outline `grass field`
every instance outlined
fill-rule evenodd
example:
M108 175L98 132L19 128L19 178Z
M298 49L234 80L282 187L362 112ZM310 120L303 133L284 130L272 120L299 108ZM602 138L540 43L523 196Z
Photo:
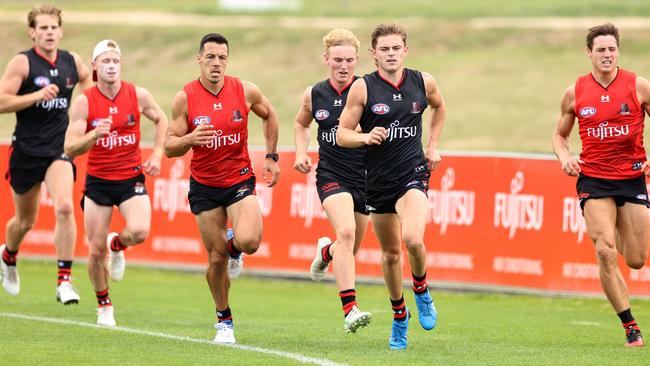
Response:
M358 286L360 306L375 316L371 325L355 334L344 334L337 290L332 283L321 284L298 281L262 279L245 276L232 282L231 297L237 340L242 348L236 349L208 344L214 335L212 301L202 274L154 270L129 267L124 281L110 286L119 328L113 329L83 326L72 322L95 323L95 300L83 265L74 265L75 284L80 291L82 299L80 305L65 307L54 301L54 263L22 261L19 266L23 286L19 297L14 298L0 292L0 325L3 331L0 359L16 365L67 364L75 365L144 364L184 365L203 364L234 365L287 365L310 364L308 358L324 364L374 365L582 365L646 364L649 349L624 349L624 333L605 299L572 299L506 295L432 292L441 318L437 328L429 333L421 329L415 317L410 323L409 349L405 351L389 351L387 345L391 319L390 306L384 286L371 285ZM642 328L649 329L650 307L648 301L633 301L633 308ZM416 312L412 294L407 290L406 305ZM20 314L49 320L17 318L10 314ZM284 355L272 355L260 352L280 351ZM170 340L169 335L192 338Z

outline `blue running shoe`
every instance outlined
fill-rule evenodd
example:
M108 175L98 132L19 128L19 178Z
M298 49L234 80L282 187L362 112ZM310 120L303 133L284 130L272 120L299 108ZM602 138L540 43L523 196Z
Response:
M236 257L230 256L228 260L228 273L230 279L236 279L241 273L243 266L243 253L241 253ZM226 233L228 242L230 242L234 237L234 233L232 229L228 228Z
M407 307L406 310L406 319L403 321L399 321L393 320L390 339L389 340L389 348L392 350L399 350L407 348L407 342L408 322L411 316Z
M420 294L414 294L415 299L418 310L418 315L419 321L422 327L426 330L430 330L434 328L436 324L437 320L437 313L428 289L424 293Z

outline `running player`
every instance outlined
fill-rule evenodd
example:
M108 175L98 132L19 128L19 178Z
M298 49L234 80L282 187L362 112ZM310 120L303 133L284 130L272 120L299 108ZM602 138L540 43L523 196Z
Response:
M435 170L441 160L437 147L445 115L445 103L436 82L430 74L405 68L402 64L409 51L406 43L407 33L404 27L396 24L380 24L371 35L372 51L378 70L354 82L348 95L347 103L341 115L337 136L338 144L345 147L356 147L369 145L365 160L366 172L366 198L374 230L380 242L382 251L382 268L394 314L393 324L389 344L390 349L403 349L407 347L407 333L410 314L403 299L402 282L401 241L405 242L413 280L413 286L420 324L427 330L435 328L437 316L428 288L426 277L426 249L424 243L426 220L428 182L431 171ZM422 148L422 114L428 104L433 110L427 121L430 129L426 152ZM362 132L355 131L359 124Z
M248 127L248 112L252 111L262 119L267 153L263 168L270 188L278 182L280 172L276 150L278 134L278 122L275 110L257 86L250 82L225 75L229 59L229 43L221 34L209 33L201 39L197 61L200 67L200 77L186 85L174 98L172 105L172 118L165 145L165 152L168 157L182 156L192 148L190 187L188 195L191 211L195 215L200 233L208 254L207 280L216 306L217 319L215 343L235 343L232 316L228 298L231 279L238 276L242 267L242 253L253 254L259 249L262 233L262 220L260 208L255 195L255 178L247 149ZM232 230L226 228L229 219L232 223Z
M578 78L576 82L565 90L561 103L561 112L553 137L553 147L563 170L568 176L577 176L577 191L588 232L594 243L597 256L601 284L608 299L626 331L626 347L644 346L644 342L640 331L631 311L627 287L618 266L618 252L622 255L628 267L641 270L646 261L650 244L650 226L648 220L648 200L644 174L650 175L650 167L643 144L644 118L646 113L650 113L650 81L617 66L619 51L619 31L613 24L608 23L590 28L586 37L586 51L592 65L591 72ZM568 142L576 117L582 146L580 157L576 158L571 155Z
M38 213L41 182L44 182L53 201L55 214L54 243L56 247L58 269L56 294L57 300L66 305L79 302L80 296L70 283L76 236L76 224L74 219L72 197L74 173L72 162L63 152L65 131L68 125L68 108L74 87L79 83L84 90L92 85L89 71L77 54L58 49L58 45L62 35L62 23L61 10L52 5L42 5L33 7L28 15L29 37L33 40L34 48L21 52L10 60L0 81L0 113L16 112L17 121L10 151L9 167L6 177L10 183L15 210L15 214L6 224L5 244L0 245L0 273L4 290L11 295L19 295L20 281L17 268L17 256L22 239L34 225Z
M319 161L316 170L316 183L319 197L337 237L333 244L327 236L318 240L316 256L310 268L311 279L319 282L324 276L332 260L337 284L344 314L344 331L355 332L360 327L366 326L371 321L371 313L359 311L357 306L355 284L355 264L354 257L364 236L368 223L368 212L365 205L365 176L363 162L366 147L350 149L337 146L335 137L340 114L344 107L350 86L358 77L353 74L358 57L358 50L360 43L353 33L345 29L334 29L322 38L325 48L324 59L329 71L329 78L305 90L295 124L296 159L293 167L301 173L309 173L312 169L311 158L306 154L310 138L310 125L314 118L318 124Z
M148 91L120 79L122 60L121 50L115 41L103 40L96 45L92 53L93 77L97 84L76 98L71 108L71 122L66 135L65 152L67 156L74 157L89 151L86 180L83 201L85 233L89 248L88 272L95 291L98 303L98 313L97 324L115 326L113 306L109 294L107 274L115 281L121 280L125 270L124 249L142 243L148 235L150 229L151 207L144 184L145 179L143 173L153 176L159 175L162 155L162 148L167 126L167 118ZM153 152L145 163L141 165L140 143L140 116L141 112L155 124ZM113 210L117 206L127 225L120 233L108 232ZM108 267L105 261L108 253Z

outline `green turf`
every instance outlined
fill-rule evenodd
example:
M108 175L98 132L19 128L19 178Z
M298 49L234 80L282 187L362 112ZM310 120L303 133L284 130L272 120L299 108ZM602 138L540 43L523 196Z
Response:
M410 323L409 349L402 352L389 351L387 346L391 317L389 304L384 286L358 286L358 299L362 308L373 313L373 323L356 334L343 334L343 321L336 289L332 283L322 284L281 280L260 279L244 276L234 281L231 290L231 305L236 326L236 336L239 344L293 353L353 365L589 365L644 364L648 358L648 349L627 349L623 347L624 333L605 299L569 299L506 295L432 292L441 318L438 327L429 333L421 329L415 317ZM202 344L195 344L109 330L14 319L0 316L2 335L0 359L21 365L57 364L89 365L126 364L133 365L156 364L177 365L200 364L239 365L291 365L299 362L280 357ZM213 305L203 275L133 268L129 267L124 281L110 286L117 319L120 326L209 340L213 337ZM95 319L95 301L83 265L74 265L75 284L80 291L82 299L80 305L65 307L54 301L54 263L22 261L20 265L22 285L21 296L14 298L0 292L0 313L16 313L93 323ZM633 307L642 329L650 317L648 301L634 300ZM417 313L411 293L406 293L407 306Z

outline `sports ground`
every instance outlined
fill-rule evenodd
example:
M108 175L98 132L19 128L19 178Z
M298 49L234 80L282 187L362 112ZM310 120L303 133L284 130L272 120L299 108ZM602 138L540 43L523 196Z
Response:
M590 70L583 43L586 22L618 19L622 25L621 65L649 78L650 4L640 1L572 1L521 2L516 0L445 2L405 0L393 11L370 0L323 2L305 0L305 8L292 14L222 14L213 1L114 1L106 12L107 2L54 1L64 9L65 36L61 48L75 50L87 60L93 45L102 38L116 38L125 54L124 78L148 88L168 114L173 95L199 72L193 60L200 37L211 30L225 33L233 45L229 72L259 85L278 110L281 122L280 145L293 145L293 120L303 88L326 76L320 60L322 35L332 26L350 27L367 46L372 26L391 19L410 26L408 66L433 73L447 100L448 115L440 145L443 150L480 150L550 152L550 138L558 113L561 94L577 75ZM233 347L212 345L214 308L203 273L128 267L125 281L110 285L119 328L111 329L94 326L96 303L83 263L75 264L73 276L82 298L81 304L64 307L54 302L54 263L23 259L19 266L22 283L21 296L14 298L0 291L0 364L28 365L57 364L88 365L182 365L205 364L234 365L586 365L647 364L648 349L624 349L624 332L605 298L553 297L435 291L435 279L430 279L440 319L436 330L425 332L414 317L410 322L409 349L397 352L387 349L392 314L385 287L377 285L358 285L359 306L373 314L373 323L356 334L343 333L343 320L335 284L244 276L233 282L231 300L238 345ZM23 18L28 6L22 1L0 2L0 65L5 65L16 52L29 47ZM650 329L650 301L634 299L631 305L642 329ZM14 115L0 115L0 137L8 139L13 129ZM114 25L121 15L140 10L141 24ZM364 52L357 68L361 73L372 70L372 61ZM542 17L542 27L514 26L532 17ZM251 144L263 144L262 130L252 127ZM186 17L190 20L173 27L166 26L166 20ZM90 23L77 20L98 12L105 15ZM406 291L406 305L415 308L411 292ZM143 140L151 137L150 129L143 131ZM66 10L71 20L65 24Z

